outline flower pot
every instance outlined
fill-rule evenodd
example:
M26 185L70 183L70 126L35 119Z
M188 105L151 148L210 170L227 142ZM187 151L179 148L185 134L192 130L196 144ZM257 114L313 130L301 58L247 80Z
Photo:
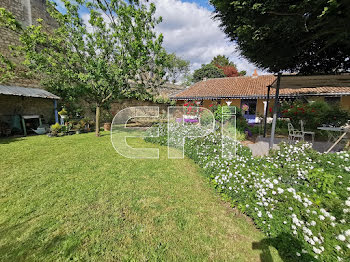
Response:
M111 129L111 123L104 123L104 127L103 125L104 129L104 131L110 131Z

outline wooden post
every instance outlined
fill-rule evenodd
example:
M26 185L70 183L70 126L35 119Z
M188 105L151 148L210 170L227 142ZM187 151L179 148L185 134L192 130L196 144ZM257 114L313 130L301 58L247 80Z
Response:
M263 137L266 137L267 127L267 119L269 106L270 92L271 86L269 85L268 87L267 100L265 113L264 120L264 132Z
M273 148L275 133L276 123L277 119L277 115L278 103L279 96L280 82L281 74L279 71L277 79L277 83L275 97L274 105L273 110L273 119L272 124L271 135L269 147L271 149Z
M22 116L22 120L23 130L24 136L27 136L27 132L24 118Z

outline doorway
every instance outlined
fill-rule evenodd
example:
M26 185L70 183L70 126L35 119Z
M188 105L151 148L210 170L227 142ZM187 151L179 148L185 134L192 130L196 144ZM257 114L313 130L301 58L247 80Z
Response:
M243 111L243 108L247 108L248 109L244 111L244 117L250 125L256 123L256 115L257 99L242 99L241 102L241 108Z

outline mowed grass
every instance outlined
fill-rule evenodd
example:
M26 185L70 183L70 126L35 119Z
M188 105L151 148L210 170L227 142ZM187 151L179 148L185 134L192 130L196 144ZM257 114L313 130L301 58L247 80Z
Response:
M224 204L202 175L194 162L188 159L166 159L167 152L165 147L160 147L160 160L127 159L117 154L111 144L109 135L105 133L98 139L92 133L56 138L37 136L15 139L0 139L0 261L64 261L68 260L99 261L260 261L264 254L260 248L253 249L264 237L243 215L237 214ZM132 138L130 144L136 147L158 147L147 143L139 138ZM273 261L280 261L275 250L272 249Z

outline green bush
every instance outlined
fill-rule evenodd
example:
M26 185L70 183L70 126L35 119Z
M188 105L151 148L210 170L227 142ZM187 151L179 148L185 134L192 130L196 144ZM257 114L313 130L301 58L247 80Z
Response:
M251 133L253 135L258 135L262 133L262 127L258 125L252 125L254 126L249 126L248 129Z
M220 121L224 121L224 122L230 119L232 114L233 109L229 108L231 107L225 106L218 105L215 111L214 112L215 120Z
M292 124L296 126L300 126L300 120L303 120L305 128L311 130L317 130L317 127L324 125L343 126L350 118L349 112L343 110L337 105L332 106L323 101L318 101L311 103L305 103L301 100L297 100L292 103L286 103L282 104L281 111L283 117L289 118Z
M243 132L245 132L246 129L248 129L248 125L249 127L247 120L243 117L239 117L236 119L236 123L237 129Z
M58 133L61 129L62 128L60 124L58 123L53 124L55 125L51 125L50 129L51 133L51 135L57 135Z
M227 125L225 128L225 134L228 133L226 134L232 138L236 138L239 141L244 141L246 139L246 135L245 132L242 131L238 129L231 125Z
M214 122L212 121L216 118L214 118L214 114L209 111L210 110L205 110L201 112L200 118L201 124L206 125L210 125L210 124Z

